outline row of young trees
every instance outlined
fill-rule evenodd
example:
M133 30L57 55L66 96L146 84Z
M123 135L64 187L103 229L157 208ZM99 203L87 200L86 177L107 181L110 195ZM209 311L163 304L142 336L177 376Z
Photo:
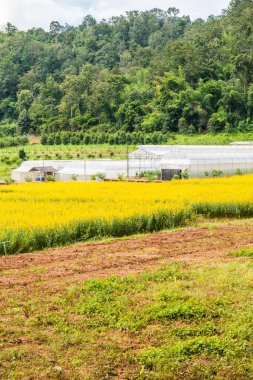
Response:
M112 140L118 133L152 135L158 132L165 134L170 132L191 133L246 131L253 131L253 4L252 0L233 0L227 10L219 17L210 16L206 21L200 19L192 21L186 16L180 17L177 9L171 7L167 12L158 9L142 12L128 12L125 16L113 17L109 20L98 22L91 16L85 17L81 25L75 27L52 22L48 32L37 27L22 33L9 23L0 34L0 121L16 121L20 135L31 133L42 134L44 140L61 136L57 133L63 131L75 134L84 133L86 139L99 140L99 134L109 136Z
M159 132L144 134L140 132L124 133L123 131L112 134L106 133L94 133L90 132L86 133L80 132L67 132L63 131L61 132L46 134L42 134L41 141L42 145L70 145L79 145L83 144L87 145L92 144L101 144L120 145L153 144L162 144L168 142L169 135Z

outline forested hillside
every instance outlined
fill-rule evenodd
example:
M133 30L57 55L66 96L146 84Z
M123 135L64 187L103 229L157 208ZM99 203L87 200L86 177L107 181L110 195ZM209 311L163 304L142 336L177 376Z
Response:
M25 32L8 23L0 35L0 137L33 134L41 135L43 144L92 143L142 143L162 143L168 134L175 132L190 134L195 133L253 131L253 0L233 0L227 10L219 17L210 16L206 21L200 19L192 21L186 16L180 17L177 9L171 8L167 11L156 9L144 12L130 12L125 15L98 22L91 16L86 16L80 26L61 25L55 21L51 22L49 32L36 27Z

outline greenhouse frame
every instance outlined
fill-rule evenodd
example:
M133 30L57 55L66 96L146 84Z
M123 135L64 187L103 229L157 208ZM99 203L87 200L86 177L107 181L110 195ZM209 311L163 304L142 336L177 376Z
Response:
M239 174L253 173L253 147L252 143L240 143L242 144L220 145L196 145L153 146L141 146L134 152L130 154L131 159L147 160L148 159L154 163L160 162L160 168L162 172L162 178L165 180L171 180L173 175L181 177L184 172L187 172L187 177L199 178L209 176L223 175L228 176Z

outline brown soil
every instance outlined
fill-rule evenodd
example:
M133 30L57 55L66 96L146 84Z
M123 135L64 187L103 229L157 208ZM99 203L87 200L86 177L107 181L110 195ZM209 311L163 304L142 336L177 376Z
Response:
M105 277L111 275L127 275L133 273L138 273L144 270L152 270L172 261L196 261L209 260L210 264L218 260L231 260L227 253L253 244L253 225L225 225L212 228L191 228L170 232L155 233L146 237L131 238L124 240L117 240L110 242L77 244L69 247L52 249L38 253L0 257L0 287L14 288L30 286L51 288L52 291L57 288L56 283L64 287L78 281L96 277Z

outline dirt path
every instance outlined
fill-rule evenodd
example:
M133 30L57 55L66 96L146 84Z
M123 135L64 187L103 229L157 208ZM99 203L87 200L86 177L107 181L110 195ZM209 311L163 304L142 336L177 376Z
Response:
M0 257L0 287L11 288L15 287L36 286L50 287L54 288L56 284L67 285L80 280L97 277L103 277L111 275L125 275L159 267L163 264L173 261L206 260L215 261L216 259L229 260L228 253L239 248L253 244L253 226L224 225L212 229L204 228L189 228L177 231L157 233L144 237L132 238L105 243L78 244L70 247L52 249L38 253Z

